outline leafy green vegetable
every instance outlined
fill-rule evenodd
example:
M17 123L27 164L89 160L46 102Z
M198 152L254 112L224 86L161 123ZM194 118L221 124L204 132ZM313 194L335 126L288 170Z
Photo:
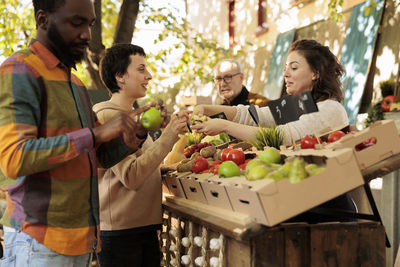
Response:
M284 134L282 129L278 127L275 126L271 127L261 127L260 125L256 135L256 138L247 142L259 150L263 150L265 146L274 147L277 149L280 149L280 145L282 145L283 141Z

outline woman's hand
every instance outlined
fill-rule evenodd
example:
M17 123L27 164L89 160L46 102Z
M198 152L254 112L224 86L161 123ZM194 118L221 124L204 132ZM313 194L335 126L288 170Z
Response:
M223 132L225 132L226 126L226 125L228 122L227 120L219 119L211 119L207 121L206 122L194 125L191 128L199 133L206 133L204 134L209 135L213 136Z
M167 113L167 109L166 108L163 104L163 101L161 100L156 100L149 105L152 107L154 107L160 110L161 111L161 115L164 119L162 124L161 124L160 128L165 128L169 122L171 118L170 117Z
M193 110L192 115L196 115L200 116L204 115L205 108L204 105L196 105Z
M173 114L172 115L170 120L164 131L168 132L172 132L175 136L178 136L178 134L182 133L186 127L189 119L189 112L187 111L180 111L180 112Z

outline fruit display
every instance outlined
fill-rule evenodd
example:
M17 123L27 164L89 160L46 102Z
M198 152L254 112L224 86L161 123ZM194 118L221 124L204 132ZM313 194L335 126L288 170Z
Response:
M305 137L301 138L301 148L304 149L313 149L315 148L317 144L322 144L322 140L315 137L314 136L306 135Z
M213 145L210 143L201 143L197 144L194 144L189 146L185 148L183 152L186 158L190 158L194 153L199 152L204 148Z
M277 158L271 158L269 157L261 159L259 153L258 157L248 162L245 171L245 176L247 180L252 181L260 180L265 179L271 179L275 181L279 181L286 178L289 179L290 183L297 183L311 176L315 175L324 171L326 167L320 166L314 163L306 163L303 158L299 157L293 157L287 158L284 164L279 164L281 156L279 154L279 163Z

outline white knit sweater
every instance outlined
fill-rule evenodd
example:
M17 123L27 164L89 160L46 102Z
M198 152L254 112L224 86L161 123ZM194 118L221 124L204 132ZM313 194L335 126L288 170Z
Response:
M286 145L291 144L290 132L292 133L294 140L298 140L307 135L312 135L317 134L328 129L334 130L342 128L349 124L347 113L342 104L334 100L326 100L317 103L319 111L315 113L302 115L298 121L291 122L280 126L284 131L284 140L283 144ZM248 111L249 106L239 105L236 106L237 112L233 120L235 122L242 124L257 126L251 117ZM260 108L256 105L256 109L259 117L260 125L265 127L275 125L275 122L268 106Z

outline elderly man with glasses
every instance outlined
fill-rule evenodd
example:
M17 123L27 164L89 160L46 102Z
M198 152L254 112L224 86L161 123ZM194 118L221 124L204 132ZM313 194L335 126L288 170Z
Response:
M218 90L218 94L224 100L219 104L226 105L235 106L240 104L247 105L253 104L262 107L266 105L269 99L261 95L249 92L243 84L244 76L242 72L240 64L237 61L230 59L221 60L217 65L216 64L214 81Z

